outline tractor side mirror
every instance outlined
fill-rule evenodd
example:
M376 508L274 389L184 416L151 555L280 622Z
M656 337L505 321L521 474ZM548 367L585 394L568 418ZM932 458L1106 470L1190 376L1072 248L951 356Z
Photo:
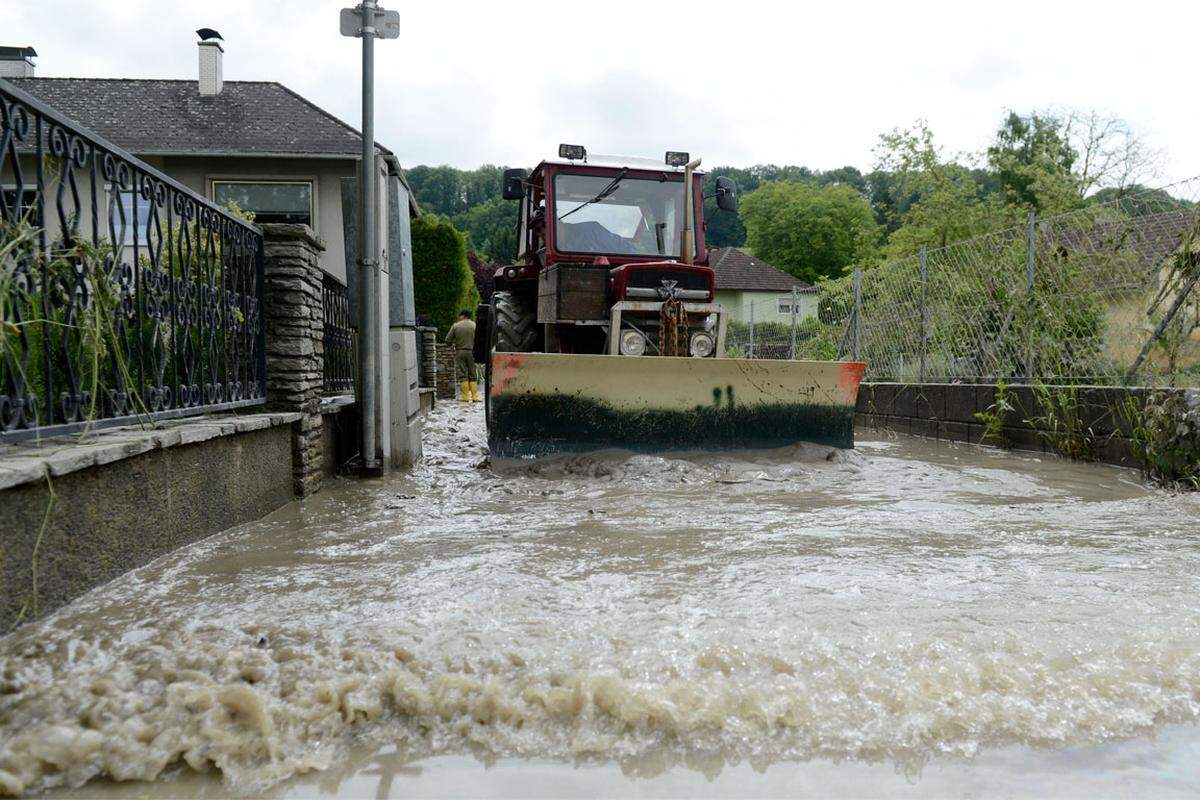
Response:
M718 209L723 211L736 212L738 207L738 199L736 183L731 177L716 177L715 186L715 195Z
M519 168L505 170L503 174L503 189L502 193L503 199L510 200L518 200L525 197L525 190L524 183L526 176L524 170Z

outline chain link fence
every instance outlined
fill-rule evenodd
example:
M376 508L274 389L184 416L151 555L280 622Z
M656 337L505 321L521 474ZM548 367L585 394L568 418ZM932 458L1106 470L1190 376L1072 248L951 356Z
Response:
M815 303L791 303L795 311L782 317L779 298L754 303L729 330L726 355L755 358L859 359L868 363L868 380L910 382L1029 382L1119 385L1200 386L1200 178L1134 194L1041 220L1030 215L1024 224L820 283Z

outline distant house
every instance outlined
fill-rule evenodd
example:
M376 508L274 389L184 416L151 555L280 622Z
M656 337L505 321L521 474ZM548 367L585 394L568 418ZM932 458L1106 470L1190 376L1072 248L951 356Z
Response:
M796 318L802 319L816 315L818 289L756 258L737 248L710 248L709 265L715 272L716 300L724 306L733 320L741 322L790 322L792 318L793 288L797 304Z
M199 41L199 79L33 78L32 48L0 48L8 81L61 113L220 205L231 203L254 214L257 222L308 223L327 243L320 264L326 272L345 282L347 274L343 216L343 179L357 180L362 138L356 129L279 83L266 81L222 81L223 46L218 40ZM406 229L408 216L418 213L398 163L388 148L376 146L379 185L401 194L400 205L410 211L399 223ZM134 221L135 193L107 187L105 192L116 195L131 223L126 232L126 245L145 235L146 203L141 203ZM0 176L0 189L12 193L11 176ZM382 222L387 225L387 197L380 196Z

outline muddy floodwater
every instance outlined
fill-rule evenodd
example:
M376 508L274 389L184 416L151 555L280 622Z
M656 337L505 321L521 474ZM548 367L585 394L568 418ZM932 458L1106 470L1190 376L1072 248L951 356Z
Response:
M368 482L338 480L315 497L165 557L0 640L0 792L100 797L254 794L283 797L374 796L863 796L1195 796L1200 780L1200 498L1147 489L1131 471L863 432L855 452L803 447L754 455L630 456L614 453L488 466L480 409L442 403L428 424L426 463L410 474Z

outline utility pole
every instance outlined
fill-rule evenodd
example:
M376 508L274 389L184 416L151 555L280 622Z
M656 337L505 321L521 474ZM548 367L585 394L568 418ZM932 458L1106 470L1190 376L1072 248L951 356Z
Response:
M382 472L376 423L378 376L380 372L378 310L378 270L375 189L374 96L374 42L376 38L397 38L399 34L399 15L396 11L387 12L379 8L376 0L365 0L353 9L342 9L340 17L341 35L362 38L362 147L360 169L358 216L359 240L358 276L359 298L359 354L358 385L359 389L362 475L378 475Z

